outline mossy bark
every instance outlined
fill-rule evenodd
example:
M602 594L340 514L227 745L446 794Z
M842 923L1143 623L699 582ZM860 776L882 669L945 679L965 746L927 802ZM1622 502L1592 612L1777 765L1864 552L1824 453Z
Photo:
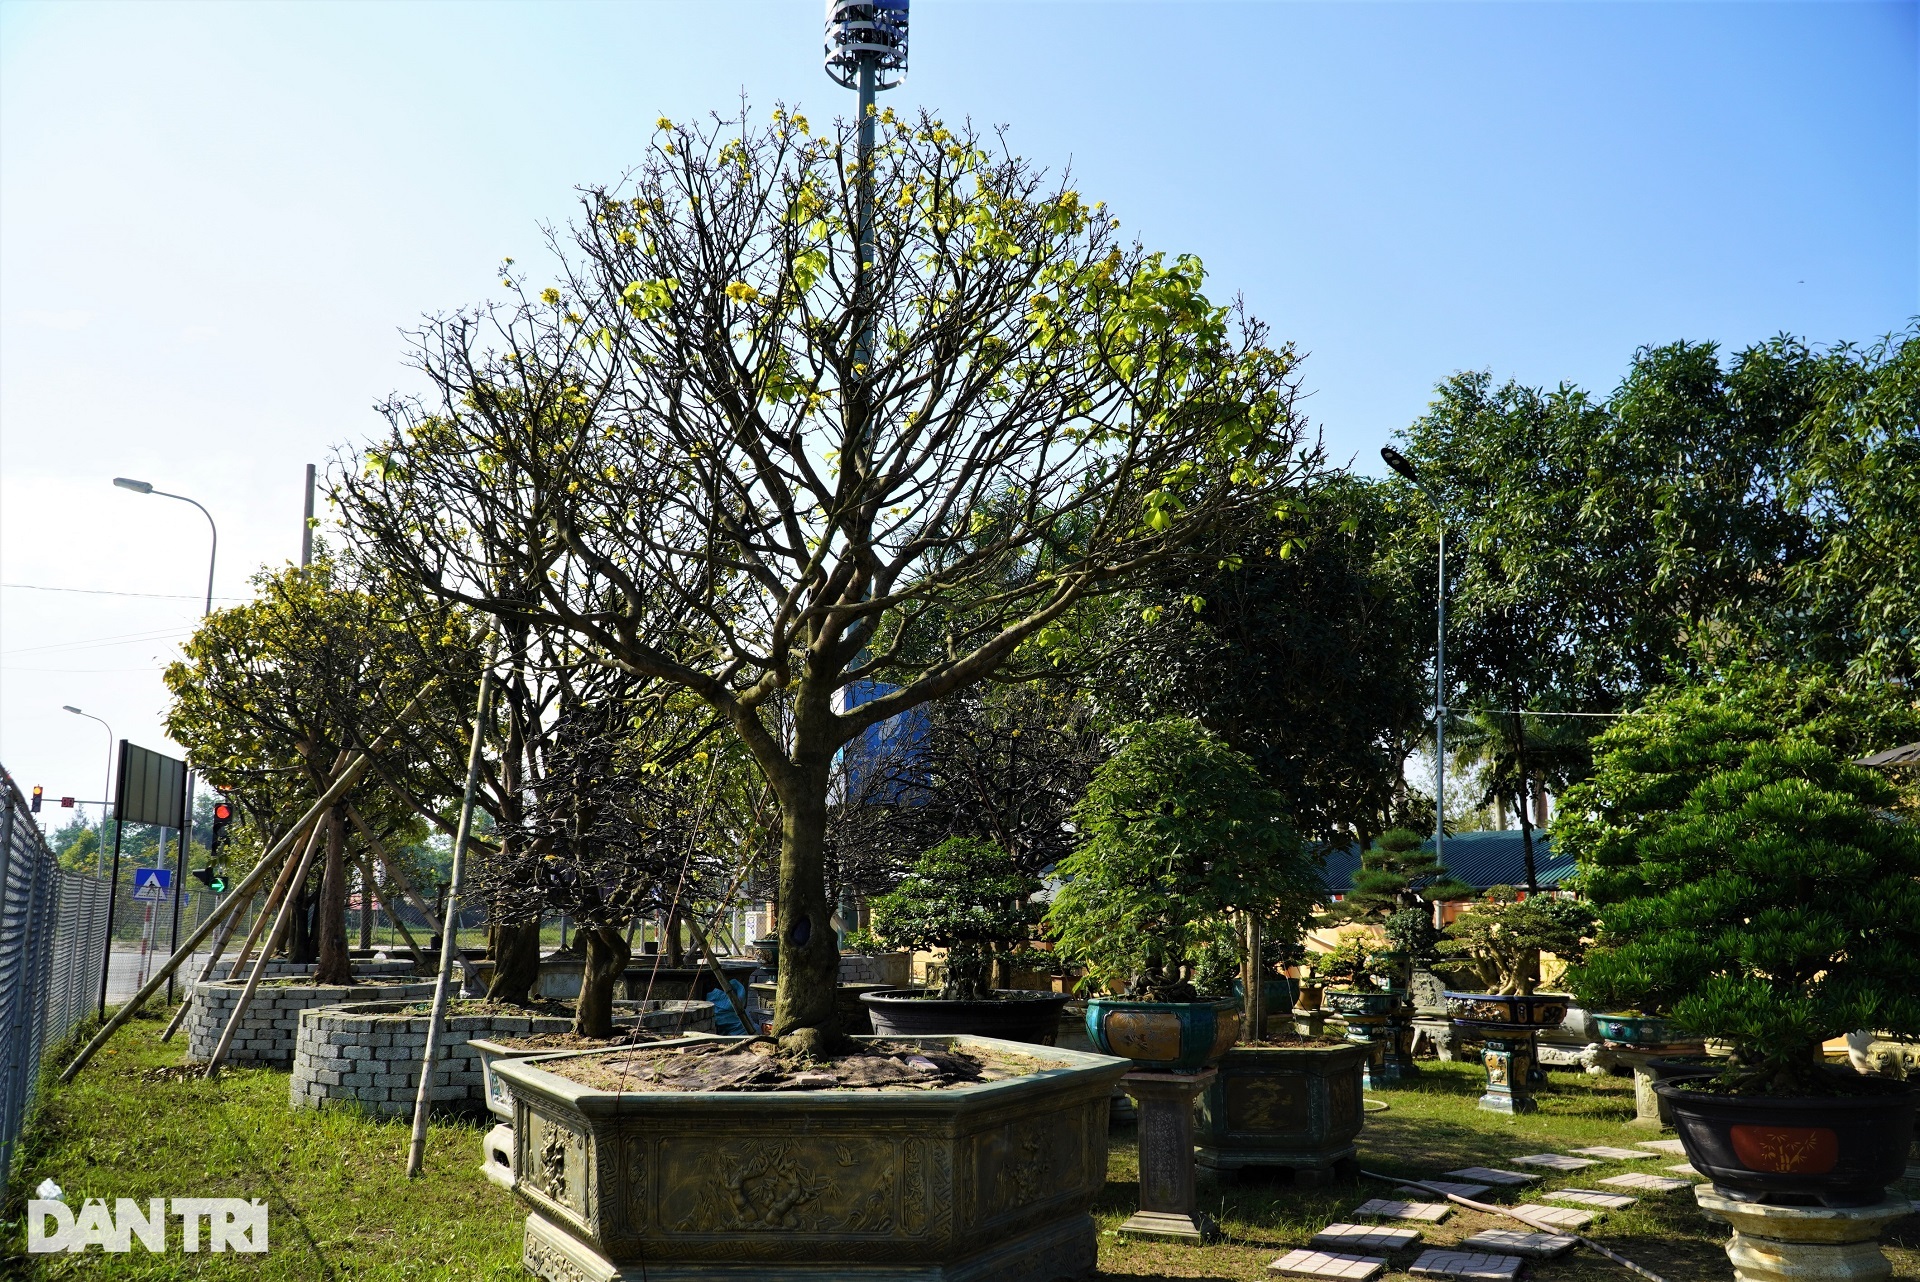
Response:
M540 950L540 921L536 920L516 925L493 924L489 928L489 952L494 964L487 994L489 1000L520 1004L528 1003L530 991L539 978Z

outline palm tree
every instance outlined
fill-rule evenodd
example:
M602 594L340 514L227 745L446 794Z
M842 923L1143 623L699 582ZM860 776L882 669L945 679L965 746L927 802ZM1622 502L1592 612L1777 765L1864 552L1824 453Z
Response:
M1514 810L1520 821L1523 838L1526 888L1530 894L1538 890L1533 831L1547 792L1558 793L1591 770L1591 751L1588 731L1574 718L1540 716L1518 711L1487 711L1464 715L1449 733L1449 745L1460 765L1478 768L1482 806L1497 804Z

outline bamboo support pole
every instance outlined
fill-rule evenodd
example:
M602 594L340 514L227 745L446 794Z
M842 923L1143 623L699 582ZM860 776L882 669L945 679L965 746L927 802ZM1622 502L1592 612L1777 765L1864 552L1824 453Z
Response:
M238 979L251 958L260 935L267 923L275 918L285 897L292 893L291 881L295 869L306 863L321 835L321 826L317 821L308 826L305 846L297 858L290 858L285 861L261 911L252 925L240 951L229 969L227 981Z
M427 923L433 923L435 910L424 899L415 887L401 865L392 857L366 820L349 801L347 809L349 820L369 844L380 866L386 871L405 899L413 905ZM473 982L476 970L465 958L464 952L456 952L456 959L462 970L463 984ZM410 948L414 947L410 933L401 925L402 932L408 934ZM399 924L397 917L389 910L389 915ZM473 841L469 833L470 846Z
M374 899L400 933L413 957L417 966L426 964L426 955L405 925L393 910L386 896L380 891L371 859L364 857L356 862Z
M463 887L465 861L483 752L486 713L491 696L499 644L498 632L490 637L485 666L482 670L470 738L469 755L461 809L453 848L441 941L441 953L419 1075L406 1170L409 1179L418 1176L422 1168L434 1075L440 1050L440 1031L444 1021L453 960L460 951L457 945L460 894Z
M215 1076L248 1009L272 955L280 943L291 922L293 911L299 900L293 889L304 882L320 843L309 840L287 894L283 898L272 928L237 999L217 1045L209 1058L204 1075L209 1078ZM317 822L314 831L320 831Z
M184 960L234 911L243 898L255 890L277 860L283 859L301 832L351 789L371 764L371 751L358 754L288 834L284 835L235 889L230 900L205 919L130 1001L126 1002L62 1071L60 1081L69 1083L118 1029L128 1022L147 999L160 989ZM396 719L396 725L408 719L433 689L439 679L430 679Z
M185 996L163 1032L161 1039L163 1043L169 1041L184 1021L201 988L210 978L226 945L230 940L234 929L244 912L244 907L228 913L211 946L208 958L194 984L193 995ZM251 892L247 897L249 902L257 896Z

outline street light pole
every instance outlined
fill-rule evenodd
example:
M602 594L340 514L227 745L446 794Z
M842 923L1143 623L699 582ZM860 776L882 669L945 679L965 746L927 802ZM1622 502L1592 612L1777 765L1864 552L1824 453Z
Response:
M63 705L63 710L96 721L106 729L109 739L106 774L102 795L102 814L100 823L97 873L102 876L105 872L105 845L107 816L112 796L111 788L115 738L109 723L101 718L70 705Z
M1444 867L1445 769L1444 725L1447 712L1445 694L1445 652L1447 589L1445 569L1446 547L1446 520L1444 508L1439 498L1419 477L1412 463L1395 448L1388 446L1381 449L1381 456L1391 469L1413 484L1434 509L1439 528L1436 664L1434 691L1436 758L1436 816L1434 837L1436 858Z
M198 502L185 496L157 490L151 483L125 478L117 478L112 481L115 486L139 493L171 498L188 503L200 510L208 521L212 538L205 602L203 609L203 617L211 613L215 565L217 557L217 527L210 513Z

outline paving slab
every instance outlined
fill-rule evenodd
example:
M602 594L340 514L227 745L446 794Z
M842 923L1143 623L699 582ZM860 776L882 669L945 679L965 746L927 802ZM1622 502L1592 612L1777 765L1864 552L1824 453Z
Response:
M1565 1189L1541 1195L1547 1198L1610 1210L1627 1208L1636 1204L1638 1199L1623 1194L1581 1189Z
M1491 1185L1480 1183L1464 1183L1441 1180L1421 1181L1425 1188L1403 1187L1396 1191L1423 1197L1431 1196L1427 1189L1436 1190L1442 1193L1471 1198L1476 1198L1490 1191Z
M1435 1249L1424 1252L1408 1271L1415 1276L1458 1280L1462 1282L1511 1282L1519 1278L1523 1260L1516 1256L1452 1250Z
M1559 1234L1498 1229L1490 1229L1478 1233L1462 1241L1459 1247L1488 1253L1514 1255L1536 1259L1552 1259L1564 1254L1578 1245L1577 1239Z
M1402 1201L1383 1199L1373 1199L1355 1208L1350 1214L1357 1216L1369 1216L1437 1223L1443 1220L1452 1213L1453 1208L1450 1204L1420 1201Z
M1638 1172L1601 1179L1597 1183L1615 1188L1632 1189L1650 1192L1663 1192L1694 1187L1690 1181Z
M1337 1223L1326 1225L1310 1242L1311 1247L1325 1251L1334 1252L1391 1254L1417 1244L1422 1239L1419 1230L1364 1224Z
M1270 1263L1268 1267L1269 1272L1278 1276L1365 1282L1380 1277L1387 1267L1384 1259L1304 1249L1294 1250Z
M1592 1159L1571 1157L1556 1154L1540 1153L1511 1159L1515 1165L1535 1166L1562 1172L1570 1172L1582 1170L1600 1163Z
M1677 1139L1659 1139L1661 1140L1644 1141L1636 1142L1638 1147L1661 1153L1669 1153L1677 1155L1684 1155L1685 1149L1683 1142Z
M1525 1203L1510 1208L1513 1212L1536 1224L1558 1229L1577 1230L1592 1222L1596 1213L1589 1210L1558 1206L1551 1206L1534 1203Z
M1474 1166L1446 1172L1450 1176L1457 1176L1467 1180L1479 1181L1489 1185L1516 1186L1536 1182L1542 1177L1537 1175L1496 1168Z
M1602 1145L1572 1149L1573 1153L1614 1161L1643 1160L1651 1160L1656 1154L1647 1151Z
M1702 1179L1707 1178L1687 1161L1667 1166L1665 1169L1686 1176Z

